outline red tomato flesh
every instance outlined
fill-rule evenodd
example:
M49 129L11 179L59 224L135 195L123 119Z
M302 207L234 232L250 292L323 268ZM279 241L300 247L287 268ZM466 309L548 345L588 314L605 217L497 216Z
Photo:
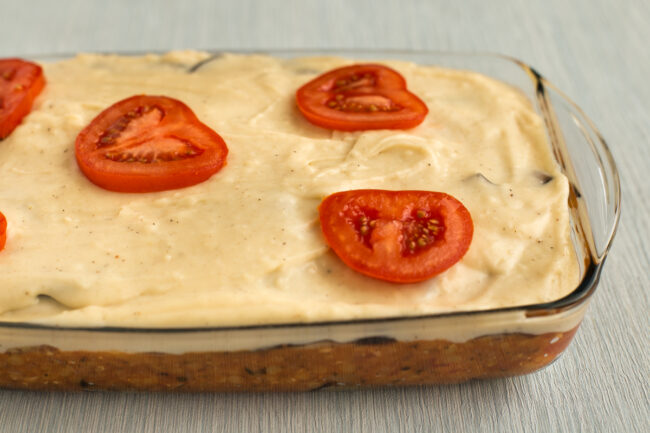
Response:
M45 85L45 80L42 69L39 65L19 59L13 58L11 59L0 59L0 140L9 136L22 120L31 110L34 100L43 89Z
M407 90L406 81L397 71L381 65L373 64L360 64L332 70L303 85L296 93L297 106L307 120L318 126L331 129L348 131L378 129L407 129L419 125L427 115L428 109L424 102Z
M0 251L4 248L6 241L6 236L7 222L5 217L0 211Z
M207 180L225 165L228 149L223 139L205 124L201 123L189 107L180 101L168 97L139 95L121 101L104 110L78 135L75 145L76 158L81 171L95 184L108 190L122 192L152 192L187 187Z
M458 200L446 193L420 191L353 190L333 194L325 198L319 208L321 226L326 242L345 264L356 271L374 278L397 283L412 283L426 280L444 271L460 260L469 248L473 234L473 225L470 213Z

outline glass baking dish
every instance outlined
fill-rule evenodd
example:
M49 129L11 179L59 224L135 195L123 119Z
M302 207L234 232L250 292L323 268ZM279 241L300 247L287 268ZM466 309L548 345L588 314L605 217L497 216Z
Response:
M620 186L615 164L605 142L591 122L578 107L533 69L520 61L499 55L388 51L294 51L266 51L270 55L286 58L326 54L358 59L390 59L476 71L510 84L525 94L544 121L549 142L555 157L571 183L569 202L572 236L580 265L581 282L569 295L554 302L501 309L394 318L234 327L155 329L109 327L85 328L43 326L27 323L0 323L0 387L22 389L82 390L105 389L113 390L246 391L280 390L289 391L341 387L454 383L475 379L520 375L535 371L553 362L569 344L577 330L596 287L618 223L620 208ZM58 60L69 56L42 56L39 61Z

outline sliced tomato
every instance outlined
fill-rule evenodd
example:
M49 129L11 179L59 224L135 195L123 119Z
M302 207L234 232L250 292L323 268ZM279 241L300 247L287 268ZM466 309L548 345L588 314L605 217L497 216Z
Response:
M16 58L9 59L0 59L0 140L9 136L26 115L30 112L35 99L45 86L45 80L42 69L39 65Z
M216 173L225 165L228 149L223 139L214 131L199 120L188 106L178 100L163 96L138 95L118 102L102 112L78 135L75 145L76 159L81 170L93 183L108 190L122 192L150 192L182 188L203 182Z
M332 70L303 85L297 92L296 97L298 108L311 123L325 128L348 131L378 129L407 129L419 125L428 113L428 109L424 102L408 90L405 79L397 71L378 64L359 64Z
M6 236L7 222L5 217L0 211L0 251L4 248L6 241Z
M321 226L326 242L345 264L356 271L374 278L397 283L410 283L426 280L444 271L460 260L469 248L473 234L473 223L469 212L462 203L450 195L438 192L419 191L353 190L333 194L325 198L319 208Z

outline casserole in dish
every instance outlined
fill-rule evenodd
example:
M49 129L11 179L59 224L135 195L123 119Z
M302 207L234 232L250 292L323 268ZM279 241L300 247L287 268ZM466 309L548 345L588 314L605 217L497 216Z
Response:
M233 203L207 201L198 187L133 199L125 206L123 195L105 192L86 182L65 152L71 137L61 137L60 161L39 170L38 195L44 190L54 199L44 208L57 208L62 243L77 238L75 252L45 250L45 272L32 271L24 263L40 265L33 255L24 260L21 272L19 237L11 238L11 219L20 212L6 212L10 223L4 266L13 266L5 275L5 304L0 333L0 384L7 387L58 389L306 390L330 386L443 383L526 373L547 365L564 350L577 329L596 284L617 223L619 202L618 177L607 147L580 111L528 66L499 56L422 53L344 53L347 58L387 58L427 100L434 124L456 103L454 94L478 94L479 107L465 112L458 128L480 128L473 114L511 113L516 132L501 127L493 140L508 144L512 134L537 142L541 138L553 165L534 172L526 163L541 158L515 153L510 172L524 167L534 188L560 191L547 209L532 208L541 218L510 226L502 214L493 220L476 206L473 196L510 197L527 192L489 165L449 186L439 179L446 167L435 164L439 155L420 143L456 142L453 152L462 152L463 143L447 125L422 125L413 133L326 133L305 123L285 154L279 150L296 128L291 102L295 77L306 79L346 61L332 57L305 57L323 53L275 52L274 57L231 55L210 57L202 53L175 53L137 58L86 56L52 65L52 92L44 94L40 108L3 144L10 148L28 141L29 133L50 132L48 121L66 123L70 130L80 129L103 106L65 87L66 105L56 95L56 77L71 77L83 88L83 79L75 79L70 66L80 62L98 73L96 94L108 100L155 88L157 76L223 74L234 63L254 61L243 70L262 71L260 80L237 82L237 74L229 74L231 86L225 90L206 81L186 84L168 80L166 85L194 107L213 92L220 92L220 101L248 86L269 100L240 99L235 106L208 105L196 115L243 118L266 138L240 142L253 133L235 124L209 122L231 146L228 167L208 182L227 184L254 203L269 200L273 204L229 217L222 211ZM350 273L320 244L302 251L302 246L320 242L311 222L320 197L337 190L383 186L421 189L433 185L452 189L473 213L478 235L464 260L433 283L398 288ZM206 206L216 225L239 218L252 224L227 225L218 237L199 229L178 232L178 242L169 242L184 214ZM258 144L272 148L270 154L282 160L271 167L292 197L248 188L259 172L258 184L271 183L267 168L252 155L269 151ZM497 258L487 228L495 221L505 221L502 227L530 237ZM542 262L554 247L571 253L546 271L508 271L511 256ZM551 216L563 226L565 243L549 243L548 237L533 238L540 220L546 227ZM236 249L220 248L230 261L212 262L191 255L207 244L219 249L224 239ZM423 87L420 76L430 73L439 81L450 80L453 92ZM150 70L134 87L122 84L120 74L129 74L131 62L139 72ZM276 226L270 216L280 213L283 221L302 213L304 225ZM268 241L261 246L241 242L253 226L265 228L253 234ZM537 200L522 198L509 215L526 214ZM123 216L133 218L102 239L92 231L104 231ZM136 273L152 273L139 280L136 297L127 288ZM63 187L49 172L67 172L73 181ZM329 147L338 160L336 168L318 152ZM147 212L157 206L178 211L178 217ZM151 248L144 253L133 246L140 233ZM293 78L273 73L277 64L290 66ZM510 285L494 284L486 296L475 288L510 279ZM470 70L481 73L415 67L411 64ZM230 288L225 295L214 295L214 283ZM6 206L18 208L18 199L3 195ZM31 211L29 188L19 203ZM299 244L298 252L283 254L284 245ZM206 282L191 276L213 272L216 276ZM262 107L250 116L241 102ZM473 272L475 262L488 263L487 271ZM181 296L172 296L180 280L186 282ZM84 208L91 213L87 227L80 217ZM275 262L287 259L299 265L288 268ZM481 105L485 99L496 100L496 109ZM34 218L54 222L50 209L47 218L26 212ZM86 235L73 234L77 227L93 229ZM388 154L391 165L374 164ZM240 282L225 278L232 268ZM265 267L264 278L254 278L259 267ZM106 65L122 62L118 73ZM6 157L3 167L12 169L12 158ZM255 252L263 259L247 261ZM18 176L32 177L13 167ZM119 250L105 239L116 239ZM195 243L179 241L195 236ZM101 240L84 244L84 238ZM79 265L87 272L78 276Z

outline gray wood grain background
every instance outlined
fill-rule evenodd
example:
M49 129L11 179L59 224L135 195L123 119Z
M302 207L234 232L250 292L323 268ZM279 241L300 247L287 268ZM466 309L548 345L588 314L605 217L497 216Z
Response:
M648 302L650 253L650 181L650 106L650 1L564 0L529 1L359 0L211 1L113 0L108 2L27 0L0 0L0 57L84 51L162 50L180 48L398 48L497 52L517 57L536 67L575 100L594 121L609 142L622 176L623 212L620 228L598 291L573 344L558 362L538 373L524 377L441 387L424 387L296 394L201 394L179 395L119 393L49 393L0 391L0 432L142 432L349 431L353 432L498 431L640 432L650 430L650 375Z

